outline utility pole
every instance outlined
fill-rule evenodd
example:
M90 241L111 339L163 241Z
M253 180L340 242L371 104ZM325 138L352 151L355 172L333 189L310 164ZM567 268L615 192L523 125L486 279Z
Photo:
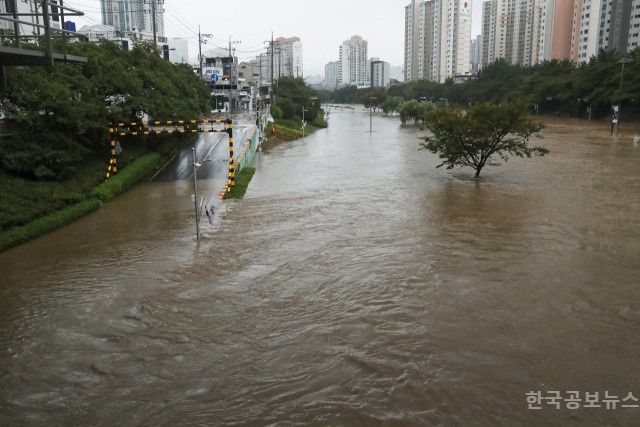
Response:
M48 0L42 0L43 16L44 24L45 28L46 50L47 56L49 60L50 66L53 67L54 65L53 49L52 44L52 37L50 17Z
M238 103L238 89L237 69L235 66L235 48L232 48L232 45L236 45L241 43L241 41L232 41L232 36L229 36L229 83L233 86L235 81L236 89L229 89L229 108L231 113L232 105L231 106L232 93L235 97L236 103Z
M200 24L198 27L199 31L198 32L199 54L199 72L201 79L203 76L203 64L202 49L202 45L207 43L206 39L212 37L212 34L202 34L200 30Z
M203 76L202 55L202 37L200 25L198 25L198 34L199 54L198 58L199 60L199 72L201 79Z
M271 50L271 87L273 87L274 79L274 47L273 32L272 30L270 46Z
M21 48L20 31L20 25L18 21L17 0L13 0L12 3L12 10L14 22L14 30L16 38L16 42L17 48Z
M621 70L620 83L618 102L618 110L616 119L617 119L615 126L615 130L616 138L620 137L619 136L620 125L622 105L622 95L624 76L624 72L625 64L632 61L626 58L623 58L618 62L622 64Z
M151 0L152 10L152 16L153 34L153 38L155 47L157 48L157 35L156 14L156 0Z
M156 5L159 4L164 3L164 0L148 0L148 1L151 5L152 24L153 36L154 44L157 49L157 31L156 10ZM147 3L147 0L145 0L145 3Z

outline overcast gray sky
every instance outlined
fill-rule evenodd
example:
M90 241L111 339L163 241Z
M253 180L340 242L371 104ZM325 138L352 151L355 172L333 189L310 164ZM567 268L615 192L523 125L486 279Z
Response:
M404 8L410 0L323 0L319 1L299 0L234 0L230 1L196 0L165 0L165 22L167 36L190 38L189 53L193 60L197 57L197 31L200 24L203 33L211 33L215 36L210 43L214 46L227 46L229 35L242 43L235 46L240 60L247 60L256 56L265 46L263 42L270 38L272 29L275 36L300 36L303 46L305 75L323 75L325 63L337 59L339 44L356 33L369 41L369 56L382 58L395 66L403 66L404 32ZM79 26L100 22L100 0L65 0L66 5L84 10L87 16L75 19ZM473 0L473 22L472 37L480 33L481 8L482 0Z

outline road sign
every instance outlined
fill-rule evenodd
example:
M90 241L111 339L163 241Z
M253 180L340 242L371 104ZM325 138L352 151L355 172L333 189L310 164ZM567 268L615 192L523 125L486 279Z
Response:
M214 84L215 83L219 80L219 75L216 73L212 73L211 76L211 80Z

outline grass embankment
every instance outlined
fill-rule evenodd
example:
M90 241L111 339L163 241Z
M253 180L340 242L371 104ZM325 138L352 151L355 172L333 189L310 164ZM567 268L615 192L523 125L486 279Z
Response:
M283 143L297 140L303 138L303 134L300 128L300 121L293 119L276 119L274 124L266 130L266 140L262 145L262 149L267 151ZM305 128L304 137L308 136L323 128L326 128L328 125L324 118L319 116L312 123L308 123Z
M239 199L243 198L251 181L256 169L252 167L247 167L242 169L239 174L236 178L235 185L230 192L225 195L225 199Z
M58 182L43 182L24 179L5 174L1 174L0 197L3 202L0 208L0 222L2 229L0 236L0 252L60 228L96 210L145 179L149 178L192 138L181 140L175 137L166 139L153 147L156 151L149 153L142 142L126 148L120 164L122 168L121 172L104 182L105 158L92 160L74 176L67 180Z

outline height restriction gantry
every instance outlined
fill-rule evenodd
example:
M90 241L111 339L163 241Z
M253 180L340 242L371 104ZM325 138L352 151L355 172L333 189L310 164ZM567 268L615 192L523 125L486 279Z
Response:
M121 122L109 124L111 157L107 168L106 177L108 179L118 172L118 159L121 153L120 146L118 140L119 137L133 136L154 136L178 134L217 133L225 133L228 135L229 147L229 159L228 178L226 188L227 193L235 186L236 163L235 165L234 149L233 122L231 119L221 120L220 119L212 120L207 119L201 120L179 120L159 121Z

